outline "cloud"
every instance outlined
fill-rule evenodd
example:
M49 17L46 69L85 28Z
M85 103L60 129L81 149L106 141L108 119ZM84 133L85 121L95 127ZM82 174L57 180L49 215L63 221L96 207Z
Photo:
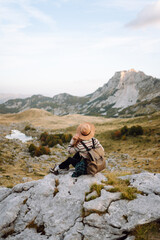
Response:
M34 24L33 19L40 22L45 24L51 27L55 26L55 22L53 18L42 10L38 9L38 7L33 4L37 4L37 0L29 1L31 0L6 0L4 1L0 0L0 28L3 33L19 31L24 29ZM42 2L45 0L38 0Z
M53 20L51 16L49 16L36 8L25 3L24 5L24 3L21 5L24 10L29 14L29 16L34 18L42 22L52 26L53 25L55 25L55 21Z
M133 11L140 8L146 4L146 2L150 2L150 0L136 0L132 1L124 0L106 0L108 1L104 0L94 0L93 5L97 7L106 8L119 8L123 9L127 11Z
M135 19L126 25L127 27L134 28L142 28L153 25L156 26L160 26L160 1L156 1L158 2L148 5L140 11L136 18L137 19Z

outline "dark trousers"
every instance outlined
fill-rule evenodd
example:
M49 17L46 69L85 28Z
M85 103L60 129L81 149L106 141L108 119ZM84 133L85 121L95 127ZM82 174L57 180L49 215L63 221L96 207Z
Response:
M75 167L77 163L81 161L82 157L80 156L78 152L72 157L67 158L64 162L62 162L59 166L59 168L62 169L68 168L70 164L74 165L72 166Z

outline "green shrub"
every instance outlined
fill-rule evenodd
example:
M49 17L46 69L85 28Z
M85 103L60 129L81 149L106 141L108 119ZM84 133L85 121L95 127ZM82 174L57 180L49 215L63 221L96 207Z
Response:
M123 126L125 127L121 128L121 135L128 135L128 132L129 130L127 126Z
M28 125L26 125L24 130L27 131L32 130L32 131L36 130L36 129Z
M37 148L34 144L30 144L29 147L29 151L32 157L33 156L34 156L36 148Z
M39 157L40 156L44 154L49 155L50 155L50 149L48 147L42 146L37 147L33 144L30 144L29 149L29 151L32 157L35 156Z
M132 126L129 130L129 135L133 136L142 135L143 135L143 128L140 126Z
M48 134L49 133L45 132L41 134L40 137L40 141L45 143L46 141L46 137L47 139Z
M134 136L143 135L143 129L142 127L138 125L139 126L133 126L130 128L129 128L126 126L125 126L119 130L117 130L111 133L111 138L114 139L119 139L126 140L126 136Z
M45 132L41 134L40 137L41 144L44 146L45 146L49 145L47 146L52 147L56 145L57 144L63 145L61 144L65 143L70 142L70 141L72 137L72 135L70 134L49 134L46 132Z

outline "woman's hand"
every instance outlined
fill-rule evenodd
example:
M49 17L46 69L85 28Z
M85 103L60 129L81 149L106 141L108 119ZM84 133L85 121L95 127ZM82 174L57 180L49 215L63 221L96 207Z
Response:
M72 140L73 138L73 145L76 146L79 142L80 140L78 135L74 135L76 136L73 136Z
M73 140L77 141L78 139L79 141L79 137L80 136L77 135L73 136Z

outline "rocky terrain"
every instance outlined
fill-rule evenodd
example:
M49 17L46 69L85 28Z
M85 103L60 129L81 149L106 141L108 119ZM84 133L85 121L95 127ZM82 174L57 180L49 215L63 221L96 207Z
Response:
M52 98L39 95L35 95L31 97L24 99L18 99L10 100L0 105L0 113L16 113L32 108L36 108L43 109L57 115L75 114L107 116L108 117L116 117L121 116L126 117L130 117L150 114L160 110L160 79L154 78L152 76L148 76L140 71L137 72L133 69L128 71L124 71L116 72L114 76L103 86L99 88L94 92L90 94L83 97L79 97L70 95L66 93L56 95Z
M30 134L33 138L33 139L27 142L23 142L17 139L7 139L6 136L11 133L11 129L18 129L23 132L26 133L24 130L25 126L24 124L12 124L9 126L2 126L1 124L0 130L1 134L0 141L0 186L5 186L9 188L13 187L16 184L29 181L36 180L43 177L48 173L50 168L54 166L54 164L59 163L66 159L68 156L67 148L67 144L62 146L58 144L50 149L51 151L51 155L43 155L39 157L32 157L28 151L28 147L32 142L38 147L40 143L39 141L39 137L43 130L38 127L35 131L31 131ZM127 162L131 161L132 162L136 161L128 154L124 154L118 153L112 152L114 153L110 153L107 161L109 171L126 171L134 173L138 171L140 166L138 164L134 168L131 166L124 166Z
M159 153L160 135L159 114L156 113L147 117L143 117L128 119L107 119L85 116L74 115L60 117L41 110L29 110L26 112L7 115L5 119L1 117L0 135L0 239L15 240L36 240L40 239L61 240L121 240L125 239L130 240L137 240L141 239L160 240L160 186L160 161ZM40 144L39 139L40 134L46 130L50 133L62 132L74 134L77 126L80 122L85 121L85 117L87 121L92 121L96 126L96 136L104 146L106 154L107 168L102 173L98 173L95 177L88 175L77 178L72 178L73 168L66 172L62 172L57 176L49 174L49 168L55 164L65 160L68 156L66 144L60 145L58 144L51 148L51 155L43 155L39 157L31 157L28 151L29 144L33 143L38 146ZM129 127L136 123L142 125L145 130L144 136L115 140L111 139L111 132L125 125ZM34 138L28 142L22 142L16 139L7 139L6 137L14 128ZM29 124L30 130L25 130L27 124ZM132 187L135 192L135 194L132 193Z
M42 110L33 109L22 113L6 115L2 115L0 119L0 186L12 187L16 184L23 182L40 179L45 176L53 165L64 160L68 157L67 144L63 144L63 146L57 145L51 148L51 155L43 155L39 157L32 157L28 151L28 146L32 143L39 147L40 143L39 138L42 132L46 131L49 133L64 133L75 134L76 128L78 124L84 121L88 121L94 123L96 127L96 136L102 144L105 150L105 155L107 162L107 171L112 172L117 171L130 173L134 174L143 171L148 171L158 173L160 172L160 126L159 118L160 114L156 113L148 117L143 117L128 119L111 119L78 115L56 116ZM126 125L129 127L133 125L139 124L143 127L145 132L144 135L135 137L127 137L123 139L116 140L111 137L112 133ZM25 143L16 139L7 139L6 135L10 134L12 129L16 129L34 138L30 141ZM25 131L26 126L30 126L30 130Z
M134 229L139 225L150 223L160 220L160 174L144 173L122 177L129 179L130 185L135 187L142 192L132 201L121 199L121 193L117 192L112 193L107 190L113 187L105 184L98 197L94 191L89 194L96 195L96 198L92 200L87 200L89 196L85 197L92 184L100 184L107 180L105 176L99 173L94 177L88 175L77 178L72 178L70 172L56 176L51 174L38 181L33 181L16 185L12 189L0 188L0 239L15 240L25 239L26 240L41 240L45 239L56 240L115 240L123 240L121 239L131 240L135 239L134 234ZM160 232L156 233L157 238L153 238L153 234L144 239L159 239Z

